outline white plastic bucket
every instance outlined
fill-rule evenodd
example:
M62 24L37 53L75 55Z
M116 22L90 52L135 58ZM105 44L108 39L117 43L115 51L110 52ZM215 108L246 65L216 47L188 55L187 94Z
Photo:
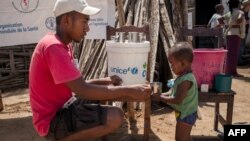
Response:
M148 55L150 48L150 43L147 41L139 43L122 43L111 41L106 41L106 49L108 57L108 74L109 76L114 75L118 75L123 81L123 85L138 84L145 83L146 81L146 77L147 71L146 73L148 61Z

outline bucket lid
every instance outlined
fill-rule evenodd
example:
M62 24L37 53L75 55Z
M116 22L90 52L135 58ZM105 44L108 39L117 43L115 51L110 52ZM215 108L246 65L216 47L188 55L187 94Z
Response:
M110 41L106 41L106 48L107 52L124 53L148 53L150 50L150 43L147 41L139 43L122 43Z
M126 47L137 48L146 47L150 47L150 42L148 41L135 43L133 42L129 42L125 43L127 42L124 43L120 42L116 42L112 41L108 40L110 41L106 41L106 46L109 47Z

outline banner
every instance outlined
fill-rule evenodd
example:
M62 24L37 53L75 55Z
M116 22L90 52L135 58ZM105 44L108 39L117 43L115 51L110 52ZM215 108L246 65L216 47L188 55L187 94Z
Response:
M37 43L43 36L49 32L55 32L56 25L55 20L53 13L53 8L56 0L0 0L0 47L6 46L21 45L26 44ZM106 26L109 25L114 26L115 20L115 5L114 0L87 0L89 5L100 8L101 12L98 14L90 17L89 26L90 24L90 32L87 33L87 39L106 39Z
M54 4L56 0L1 0L0 3L0 47L4 46L19 45L25 44L36 43L48 32L54 32L55 26L55 19L52 11Z
M115 0L88 0L88 4L90 5L101 9L101 11L99 14L92 16L90 16L90 19L89 24L90 30L87 34L86 38L89 39L106 39L106 26L109 25L114 27L115 25Z

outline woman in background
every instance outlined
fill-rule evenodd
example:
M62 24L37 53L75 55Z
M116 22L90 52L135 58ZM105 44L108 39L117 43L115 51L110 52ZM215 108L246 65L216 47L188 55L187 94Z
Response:
M242 75L238 74L237 69L238 56L240 48L241 40L243 38L245 38L245 23L244 12L240 10L240 8L241 4L239 0L229 0L228 3L229 8L229 12L219 19L219 21L223 23L223 20L227 21L226 22L225 31L224 33L226 37L226 47L228 51L227 55L225 72L228 74L230 74L235 77L242 77Z

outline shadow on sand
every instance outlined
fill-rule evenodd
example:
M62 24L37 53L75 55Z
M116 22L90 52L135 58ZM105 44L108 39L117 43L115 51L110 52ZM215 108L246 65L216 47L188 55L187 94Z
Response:
M192 136L193 141L223 141L223 139L219 138L221 137L213 136Z
M29 115L28 117L16 118L4 119L0 119L0 130L1 140L4 141L45 141L45 139L40 137L36 132L33 127L32 123L32 119Z

